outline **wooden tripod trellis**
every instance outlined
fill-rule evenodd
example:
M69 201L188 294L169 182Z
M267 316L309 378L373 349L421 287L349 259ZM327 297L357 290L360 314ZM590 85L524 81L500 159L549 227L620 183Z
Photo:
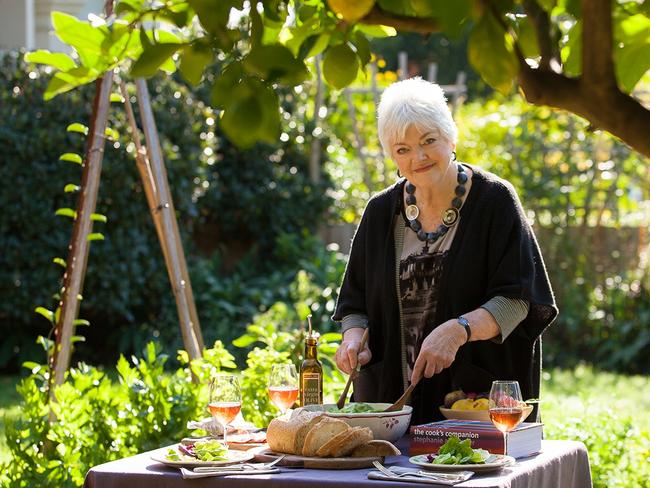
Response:
M204 345L179 231L147 85L145 79L137 79L135 85L146 146L142 146L129 95L124 82L119 82L129 123L136 148L136 161L155 228L160 242L176 303L184 346L191 360L201 357ZM70 363L72 342L87 265L89 246L88 236L92 231L92 215L95 211L99 187L111 93L113 85L113 72L109 71L97 80L90 127L82 171L82 176L76 214L63 281L59 315L54 328L54 350L51 357L50 385L59 385L63 383ZM105 11L108 17L112 12L112 0L106 0ZM54 399L54 388L50 388L50 398Z

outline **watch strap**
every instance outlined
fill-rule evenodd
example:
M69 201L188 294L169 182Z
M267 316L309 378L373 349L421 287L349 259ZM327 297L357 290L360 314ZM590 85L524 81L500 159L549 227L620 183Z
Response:
M458 317L457 322L464 328L467 335L466 343L467 342L469 342L471 338L471 330L469 321L464 317L462 315Z

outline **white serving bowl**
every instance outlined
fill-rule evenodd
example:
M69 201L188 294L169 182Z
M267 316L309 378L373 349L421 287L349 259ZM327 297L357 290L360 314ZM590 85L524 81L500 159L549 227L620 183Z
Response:
M400 411L390 412L373 412L351 413L325 412L325 415L342 420L352 427L367 427L372 430L374 438L394 442L404 435L408 429L412 413L412 406L405 405ZM334 406L334 404L326 404L324 405L311 405L301 408L311 411L322 411ZM392 403L375 403L363 402L377 409L382 410L389 407Z

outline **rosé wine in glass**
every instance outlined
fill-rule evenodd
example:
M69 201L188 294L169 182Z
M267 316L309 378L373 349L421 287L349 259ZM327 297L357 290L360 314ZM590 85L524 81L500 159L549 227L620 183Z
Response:
M208 409L215 420L223 426L223 442L227 447L227 429L228 425L237 415L241 408L241 392L238 377L232 374L216 373L210 381Z
M523 419L523 409L524 405L519 385L517 381L494 381L490 390L489 403L489 415L492 422L497 429L504 434L504 454L507 454L507 438L508 432L512 431Z
M296 369L293 364L277 364L272 366L271 372L269 378L268 391L271 402L284 414L295 402L298 396L298 377Z

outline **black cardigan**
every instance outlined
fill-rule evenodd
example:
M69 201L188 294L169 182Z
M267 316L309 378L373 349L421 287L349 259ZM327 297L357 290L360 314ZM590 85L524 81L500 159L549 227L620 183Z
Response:
M436 322L426 325L426 335L437 325L477 308L495 296L519 298L530 302L529 314L501 345L491 341L474 341L461 347L451 367L429 379L423 379L414 391L411 402L414 408L412 424L441 419L439 408L447 392L460 388L467 392L488 392L494 379L519 380L524 399L539 396L541 364L541 334L557 315L554 298L540 251L532 230L527 222L515 190L508 182L471 165L473 171L472 186L461 212L459 227L444 264L437 303ZM402 209L403 179L370 199L355 234L333 319L339 322L344 316L355 313L368 315L372 361L364 367L355 383L355 401L394 402L404 390L402 371L401 337L396 284L396 263L394 233L394 220ZM533 419L539 414L535 408Z

